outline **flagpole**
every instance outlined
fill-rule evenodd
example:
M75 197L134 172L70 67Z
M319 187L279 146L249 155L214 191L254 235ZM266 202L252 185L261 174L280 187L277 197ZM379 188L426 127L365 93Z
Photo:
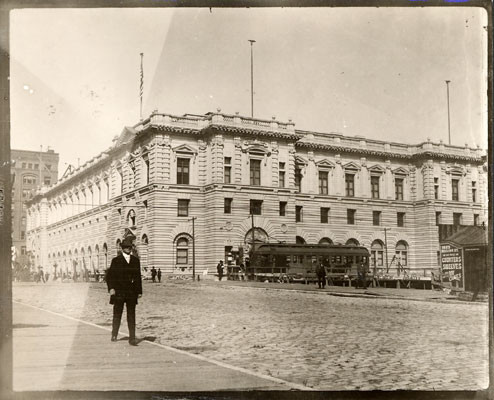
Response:
M143 80L144 76L143 71L143 53L140 53L141 58L140 73L140 118L141 122L143 120L142 109L143 91Z

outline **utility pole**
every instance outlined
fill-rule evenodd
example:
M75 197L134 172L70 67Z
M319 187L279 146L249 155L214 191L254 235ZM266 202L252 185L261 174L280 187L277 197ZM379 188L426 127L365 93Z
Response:
M254 251L255 236L254 221L254 214L251 214L251 219L252 229L251 227L252 234L252 238L251 255L251 263L252 261L252 255Z
M193 268L192 272L193 276L193 281L197 280L196 279L195 272L195 221L196 217L192 217L192 237L193 241L192 254L192 266Z
M247 40L250 42L251 46L251 116L253 119L253 43L257 42L254 40Z
M451 141L450 126L450 113L449 94L449 86L450 80L446 80L447 92L447 101L448 119L448 131L449 145L451 145Z
M387 230L390 228L384 228L385 238L385 249L386 267L386 273L388 273L389 272L388 257L387 238Z

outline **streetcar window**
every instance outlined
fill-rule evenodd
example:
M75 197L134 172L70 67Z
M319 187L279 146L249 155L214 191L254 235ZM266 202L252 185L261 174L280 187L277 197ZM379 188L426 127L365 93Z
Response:
M299 255L298 258L298 262L301 264L303 264L304 260L304 256L303 255Z
M317 263L317 256L312 256L311 259L312 257L312 261L313 265L315 263Z
M336 256L336 263L341 263L341 256Z
M343 256L342 259L343 264L346 264L347 262L347 256Z
M286 262L289 263L291 262L291 257L292 256L288 255L286 257Z
M352 263L353 265L354 257L352 256L347 256L347 261L348 263Z
M366 263L368 262L368 260L367 256L363 256L362 259L363 262Z
M336 261L335 256L332 256L331 258L331 262L333 265Z

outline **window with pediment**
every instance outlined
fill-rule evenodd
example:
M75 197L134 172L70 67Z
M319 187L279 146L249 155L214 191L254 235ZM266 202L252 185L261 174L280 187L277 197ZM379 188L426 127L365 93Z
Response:
M301 157L296 155L295 160L295 187L298 192L301 192L302 186L303 175L302 171L305 166L307 165L307 161Z
M191 163L195 158L197 151L189 145L184 144L173 149L176 157L176 183L179 184L190 185L191 169Z
M318 170L319 190L320 195L321 194L328 194L329 192L329 183L328 185L329 179L329 173L331 168L333 168L333 164L331 163L327 160L323 160L315 164Z
M345 180L345 193L346 197L354 197L355 195L355 184L356 176L360 169L360 167L356 164L354 162L350 162L344 166Z

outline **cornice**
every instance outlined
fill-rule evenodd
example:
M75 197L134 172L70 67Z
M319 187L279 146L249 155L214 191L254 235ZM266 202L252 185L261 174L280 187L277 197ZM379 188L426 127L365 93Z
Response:
M309 142L296 142L295 145L300 148L304 148L333 151L339 153L363 154L378 157L408 160L418 160L426 158L429 159L442 159L462 161L468 161L480 164L483 163L482 157L477 157L437 152L427 150L409 154L374 150L362 148L355 148L338 145L313 143Z

